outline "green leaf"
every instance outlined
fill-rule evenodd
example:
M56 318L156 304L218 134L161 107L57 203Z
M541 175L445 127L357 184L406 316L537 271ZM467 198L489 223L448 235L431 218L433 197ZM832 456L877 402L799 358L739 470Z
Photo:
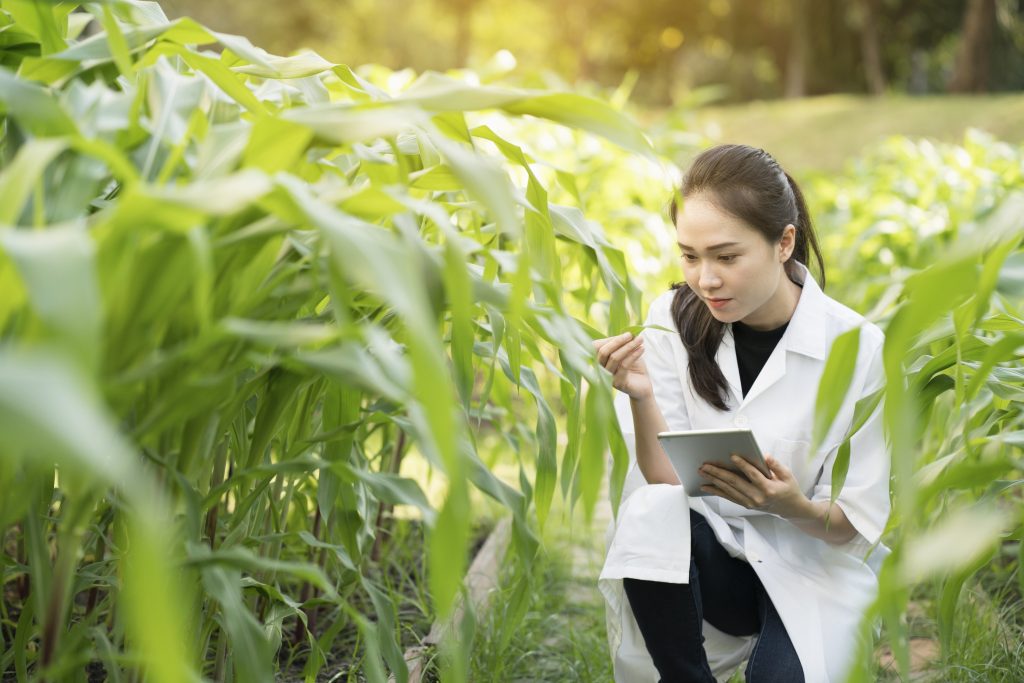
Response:
M368 471L355 468L346 463L339 461L334 465L334 469L362 482L373 492L376 500L393 505L408 505L419 509L428 525L434 525L436 513L429 503L418 483L414 480L394 474Z
M811 451L816 450L822 443L846 398L853 377L860 346L861 329L857 327L845 332L836 339L831 348L819 383L814 416L814 425Z
M427 115L417 109L407 108L329 104L287 109L280 115L283 119L309 128L321 140L337 144L348 144L368 141L384 137L395 136L427 122Z
M456 382L464 407L468 412L475 377L473 365L473 307L471 282L466 267L466 256L450 237L445 245L443 274L449 307L451 311L451 351L455 372Z
M222 566L204 566L201 572L203 585L207 593L219 603L222 616L222 625L229 638L236 679L264 683L270 683L275 679L271 673L273 652L261 625L247 608L243 600L240 572L230 570Z
M848 474L850 461L850 440L846 439L840 444L831 472L831 487L830 502L835 503L841 492Z
M363 578L362 585L370 596L377 616L377 638L381 648L383 658L390 668L396 683L407 683L409 676L408 666L403 657L394 614L397 608L390 596L386 595L370 582Z
M275 117L266 116L258 119L254 125L242 157L242 166L258 168L269 174L290 169L295 163L299 161L306 150L312 138L312 130Z
M268 377L266 388L261 398L254 423L252 439L249 451L243 466L247 468L262 462L267 448L278 431L284 426L282 420L286 415L286 411L297 399L300 389L308 380L305 376L278 369L272 369Z
M608 441L609 423L615 419L610 389L610 383L602 377L602 384L591 384L588 389L584 404L582 441L579 457L579 474L580 490L584 505L584 513L587 520L591 520L604 473L605 453Z
M500 231L511 236L518 236L522 231L507 175L496 163L489 159L470 152L461 146L438 134L432 134L429 139L445 157L449 166L470 194L484 205L490 212Z
M58 52L63 49L66 45L63 35L66 29L66 17L72 8L55 6L44 2L35 2L31 0L4 0L4 10L10 14L21 28L29 32L38 39L44 55Z
M541 95L505 105L502 109L514 114L525 114L549 119L565 125L595 133L629 150L653 159L655 156L650 142L640 129L624 115L596 98L574 93L555 93Z
M68 147L67 141L59 139L30 140L19 149L13 160L0 174L0 225L10 225L19 223L26 203L42 177L44 171L49 164Z
M444 503L428 536L429 556L429 584L439 619L444 620L451 614L468 564L466 556L470 533L470 508L465 482L452 480Z
M632 335L636 336L643 332L644 330L651 329L658 331L667 332L673 334L677 334L676 331L660 325L651 324L649 325L633 325L627 327L617 334L609 335L612 336L616 336L627 332Z
M0 246L14 261L25 284L31 305L38 317L56 333L61 344L69 355L78 358L84 368L90 371L97 369L101 348L102 313L99 289L94 260L94 246L83 224L74 224L41 231L13 230L0 231Z
M470 110L500 108L512 114L536 116L601 135L626 148L653 158L654 154L650 143L637 126L624 115L599 99L575 93L542 93L491 86L473 86L435 72L425 72L394 101L415 104L426 109L441 110Z
M128 630L149 673L157 683L197 680L186 630L185 606L189 604L188 589L174 570L173 545L167 532L171 526L160 496L144 470L136 466L131 446L120 436L94 390L64 359L43 353L26 354L0 350L0 428L6 441L5 457L47 453L49 460L26 458L24 462L50 469L54 459L63 470L62 487L74 481L89 482L101 487L117 487L131 507L125 513L130 543L121 556L124 578L120 605L126 614Z
M109 4L104 4L102 8L101 21L103 26L106 31L112 57L119 71L126 76L132 69L132 60L128 44Z
M969 567L982 555L990 550L1010 521L1007 512L991 508L972 507L946 514L946 518L932 528L907 541L903 548L898 576L908 585L920 582L930 577L946 575L951 572L957 572ZM957 553L948 552L955 546Z
M260 115L266 112L265 107L246 85L246 84L220 61L197 54L182 47L176 47L170 53L176 54L191 67L195 70L202 73L232 98L252 114Z

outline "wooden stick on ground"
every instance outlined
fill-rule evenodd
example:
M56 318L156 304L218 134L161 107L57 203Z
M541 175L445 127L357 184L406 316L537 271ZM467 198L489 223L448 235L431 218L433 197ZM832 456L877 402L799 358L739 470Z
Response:
M499 521L474 559L464 579L464 583L475 614L482 617L489 603L492 593L499 588L499 572L510 538L511 518L507 517ZM466 607L459 597L450 619L445 622L435 621L422 645L411 647L404 654L404 658L409 668L409 683L420 683L424 672L426 657L429 647L439 645L447 632L460 630ZM393 673L389 678L389 683L393 683L395 679Z

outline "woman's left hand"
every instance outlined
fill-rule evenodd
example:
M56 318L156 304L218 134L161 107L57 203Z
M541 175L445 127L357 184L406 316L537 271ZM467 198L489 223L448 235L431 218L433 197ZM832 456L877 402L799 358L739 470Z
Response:
M742 475L706 462L700 469L701 474L711 480L709 484L701 486L702 491L724 498L749 509L772 513L784 517L799 517L805 514L810 501L802 491L792 471L771 456L764 457L772 477L765 477L756 467L740 456L732 454L732 461L740 468Z

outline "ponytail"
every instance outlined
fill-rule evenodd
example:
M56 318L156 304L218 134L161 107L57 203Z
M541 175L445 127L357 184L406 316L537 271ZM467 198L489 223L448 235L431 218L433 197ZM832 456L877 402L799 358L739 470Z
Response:
M790 260L786 262L786 270L791 280L795 278L796 268L793 262L799 262L810 268L809 256L812 251L818 267L820 288L824 289L826 284L826 275L823 260L811 218L802 192L796 182L787 172L783 171L786 180L793 197L796 213L796 220L793 224L797 230L794 248Z

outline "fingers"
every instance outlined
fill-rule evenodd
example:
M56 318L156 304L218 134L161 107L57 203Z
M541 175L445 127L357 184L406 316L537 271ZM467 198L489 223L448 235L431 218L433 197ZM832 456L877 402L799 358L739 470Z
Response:
M744 475L736 473L725 468L709 463L705 463L701 469L701 473L705 476L713 479L717 482L720 481L741 492L746 496L751 498L755 496L759 493L759 488L747 479Z
M642 352L643 346L643 337L634 337L629 332L619 336L595 341L598 359L601 365L615 376L621 367L628 367L627 360L630 364L639 355L638 351ZM598 342L604 342L599 347Z
M597 351L598 358L604 360L610 356L612 352L616 351L624 344L634 339L631 333L627 332L616 336L594 340L592 342Z
M776 478L787 479L792 477L792 471L779 461L772 456L768 455L765 455L765 460L770 470Z
M619 390L624 390L629 375L638 359L642 357L644 350L642 343L626 356L619 365L613 376L612 385Z
M752 483L759 484L763 481L768 481L764 474L746 459L734 453L731 457L732 462L736 464ZM770 464L768 469L771 469Z
M751 509L758 509L765 504L766 500L765 492L759 487L753 484L743 476L707 462L700 470L703 475L711 479L714 486L728 493L726 497L735 502Z
M701 490L711 494L719 496L749 509L756 509L754 503L751 499L722 480L716 479L713 484L701 486Z
M737 504L741 504L734 500L732 500L726 492L712 484L708 484L706 485L701 485L700 488L702 491L708 494L718 496L737 503Z

